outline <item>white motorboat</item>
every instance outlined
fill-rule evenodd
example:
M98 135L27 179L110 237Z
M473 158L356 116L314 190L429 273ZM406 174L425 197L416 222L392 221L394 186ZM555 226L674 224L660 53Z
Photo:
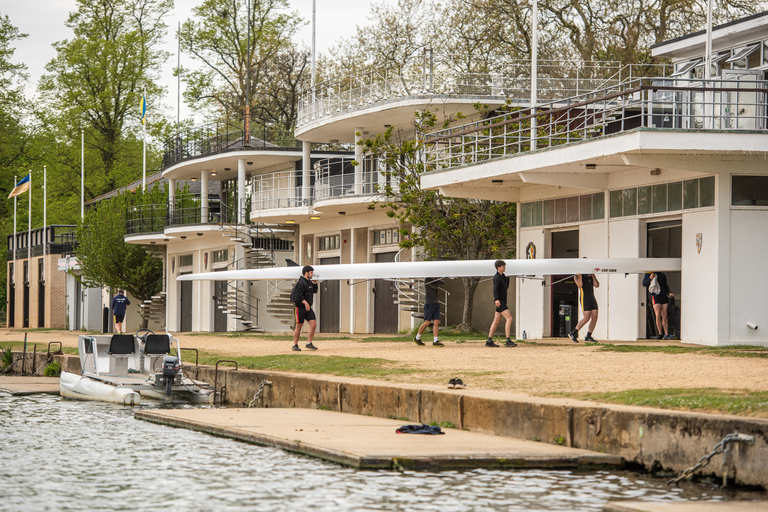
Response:
M81 369L80 375L62 371L60 379L60 392L62 396L75 399L104 401L129 405L138 405L142 399L181 401L196 403L214 403L215 391L209 384L194 380L184 375L180 358L181 349L178 341L169 334L156 334L147 330L141 330L137 334L91 335L80 335L78 341ZM171 348L175 341L175 355L171 355Z

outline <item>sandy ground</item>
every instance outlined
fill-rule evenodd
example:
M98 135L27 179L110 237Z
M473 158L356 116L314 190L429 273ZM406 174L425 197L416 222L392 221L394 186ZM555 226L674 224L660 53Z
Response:
M634 353L600 352L599 347L573 343L566 339L533 340L514 348L486 348L482 339L462 343L446 342L446 347L418 346L411 342L371 341L372 335L340 335L343 339L335 339L326 334L315 337L316 352L291 353L291 341L278 341L257 337L175 333L183 347L195 348L227 357L291 354L296 357L344 356L349 357L380 358L393 362L393 366L421 370L414 373L396 374L387 377L386 381L419 384L446 384L451 377L460 377L472 388L538 395L548 395L556 393L606 392L645 388L715 388L731 390L768 391L768 360L761 358L723 357L699 354ZM28 333L28 343L37 343L37 352L45 352L49 341L60 341L66 346L76 347L78 334L67 331L46 331ZM21 331L0 329L0 341L23 341L25 335ZM669 345L674 343L665 341L652 343ZM299 344L302 348L306 340L305 335Z

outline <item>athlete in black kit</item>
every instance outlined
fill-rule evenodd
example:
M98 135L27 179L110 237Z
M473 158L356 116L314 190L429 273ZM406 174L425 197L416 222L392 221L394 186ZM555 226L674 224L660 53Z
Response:
M600 286L599 282L594 274L575 274L574 280L580 290L580 297L583 314L582 318L577 324L574 330L569 333L569 336L573 341L578 343L578 331L589 321L589 326L587 334L584 338L586 342L594 343L598 342L592 336L598 317L598 307L596 299L594 295L594 289Z
M505 328L506 340L505 347L514 347L518 345L510 339L512 320L512 316L507 305L507 294L509 283L509 277L504 275L506 264L502 259L495 262L495 267L497 271L493 278L493 291L496 309L494 317L485 346L490 347L498 347L499 345L493 342L493 336L502 317L506 319Z

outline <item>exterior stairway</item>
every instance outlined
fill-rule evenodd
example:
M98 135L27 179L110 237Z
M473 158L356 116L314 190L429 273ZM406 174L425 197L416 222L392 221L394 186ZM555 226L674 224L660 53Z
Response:
M145 300L140 306L142 314L145 318L148 318L150 322L157 322L160 326L160 328L165 329L166 317L166 292L161 290L157 295L153 295L150 300Z
M265 310L274 318L284 324L292 327L295 325L294 312L294 305L290 299L291 291L294 283L287 281L268 281L268 302Z
M397 281L396 285L398 296L395 302L399 306L401 311L409 311L412 317L421 320L424 314L425 288L423 279L406 279ZM441 287L438 293L438 298L441 308L441 324L445 325L447 318L446 316L448 292Z

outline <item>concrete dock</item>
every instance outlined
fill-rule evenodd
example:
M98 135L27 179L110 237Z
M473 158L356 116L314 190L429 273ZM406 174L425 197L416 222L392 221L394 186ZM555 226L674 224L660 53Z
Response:
M14 396L20 396L38 394L60 394L60 381L59 377L35 377L13 376L0 376L0 389L8 392Z
M570 468L600 465L620 466L623 461L618 456L550 444L446 428L443 435L397 434L395 429L410 422L315 409L261 408L223 408L216 409L143 410L135 413L137 418L161 424L192 429L263 445L278 447L289 451L318 457L334 462L361 469L435 469L484 468Z

